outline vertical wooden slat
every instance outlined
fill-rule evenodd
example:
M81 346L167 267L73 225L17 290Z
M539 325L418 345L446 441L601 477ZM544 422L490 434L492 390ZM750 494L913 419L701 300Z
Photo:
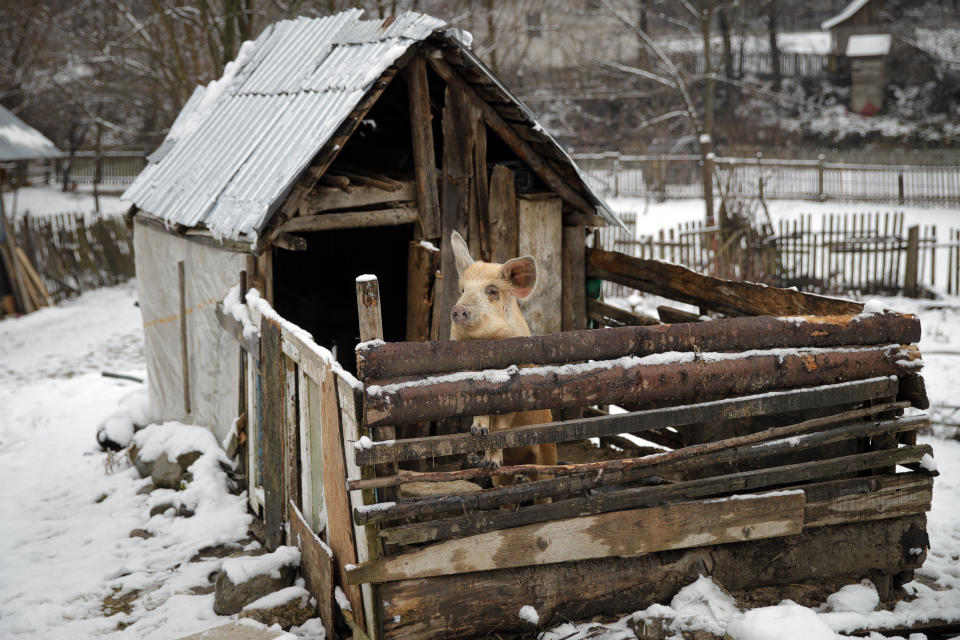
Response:
M561 272L562 252L562 200L556 196L531 198L520 196L517 201L517 208L519 231L519 254L535 256L537 267L537 282L534 291L523 303L525 317L533 334L538 335L560 332L561 328L562 276Z
M313 532L322 532L327 527L323 516L325 503L324 498L323 472L324 464L324 450L322 444L322 416L320 384L312 379L300 367L298 385L300 447L302 468L301 479L302 513Z
M430 341L430 329L434 298L434 274L439 264L439 252L434 246L411 240L408 250L406 341Z
M247 428L247 447L248 499L252 509L256 513L260 513L263 507L260 497L260 489L262 485L261 473L262 451L262 441L261 437L262 425L261 416L262 412L261 397L260 391L262 380L259 373L258 358L259 354L246 354Z
M491 262L502 263L518 255L518 233L517 200L515 190L515 179L514 172L508 167L504 165L494 165L490 180L488 206L488 217L490 224L490 240Z
M586 319L585 246L585 227L581 226L563 227L562 247L561 296L561 331L568 331L585 329L587 324Z
M422 57L418 56L411 60L405 69L405 76L407 81L417 197L422 237L436 240L441 234L440 212L432 118L430 103L428 80L425 61Z
M261 356L260 360L262 381L262 455L263 465L262 480L264 491L264 522L267 547L272 550L283 544L283 525L285 508L283 474L285 387L286 373L282 348L282 331L278 323L270 318L264 316L261 320Z
M284 376L283 469L285 522L290 522L290 515L288 511L292 505L302 510L300 456L300 437L298 387L298 367L293 360L284 356ZM286 540L287 544L292 544L292 540Z
M179 324L180 337L181 368L183 392L184 415L191 415L189 364L187 337L187 318L186 297L185 266L183 261L178 261L177 265L178 273Z

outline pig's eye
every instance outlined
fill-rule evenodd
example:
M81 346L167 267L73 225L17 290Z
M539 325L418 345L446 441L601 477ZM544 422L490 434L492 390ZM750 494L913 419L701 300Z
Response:
M488 285L485 290L486 295L492 300L497 300L499 297L499 292L498 288L494 285Z

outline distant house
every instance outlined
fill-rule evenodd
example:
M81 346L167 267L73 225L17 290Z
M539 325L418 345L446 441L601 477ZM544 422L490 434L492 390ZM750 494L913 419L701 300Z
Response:
M49 139L5 108L0 105L0 162L10 162L60 158L64 155Z

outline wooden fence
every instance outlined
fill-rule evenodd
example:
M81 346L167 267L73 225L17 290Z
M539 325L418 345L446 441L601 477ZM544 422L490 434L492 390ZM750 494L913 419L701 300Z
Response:
M960 228L949 228L945 234L934 225L917 226L914 230L906 229L903 212L822 214L816 226L812 213L779 222L773 228L722 230L717 226L709 227L700 221L685 222L652 235L634 233L637 215L628 213L622 217L629 230L606 228L600 231L600 246L636 256L678 263L702 273L826 293L856 293L868 295L921 294L924 289L938 290L951 295L960 295ZM606 294L618 297L630 294L623 286L609 285Z
M827 162L823 156L815 160L789 159L769 159L760 156L753 158L717 157L714 192L722 191L730 196L751 198L862 201L935 204L960 204L960 165L904 165L858 164ZM610 197L631 197L652 196L660 199L703 197L701 159L699 155L633 156L613 154L577 154L574 158L584 171L589 185L603 195Z
M14 234L18 245L24 251L54 301L58 301L86 290L117 284L131 278L135 275L132 234L127 230L124 219L117 217L93 217L77 213L63 213L44 217L23 216L16 221Z

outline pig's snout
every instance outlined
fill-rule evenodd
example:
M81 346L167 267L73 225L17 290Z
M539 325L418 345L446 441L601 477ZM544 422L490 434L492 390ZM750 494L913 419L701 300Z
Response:
M470 321L470 313L466 306L462 304L456 304L451 311L452 321L459 325L467 325Z

